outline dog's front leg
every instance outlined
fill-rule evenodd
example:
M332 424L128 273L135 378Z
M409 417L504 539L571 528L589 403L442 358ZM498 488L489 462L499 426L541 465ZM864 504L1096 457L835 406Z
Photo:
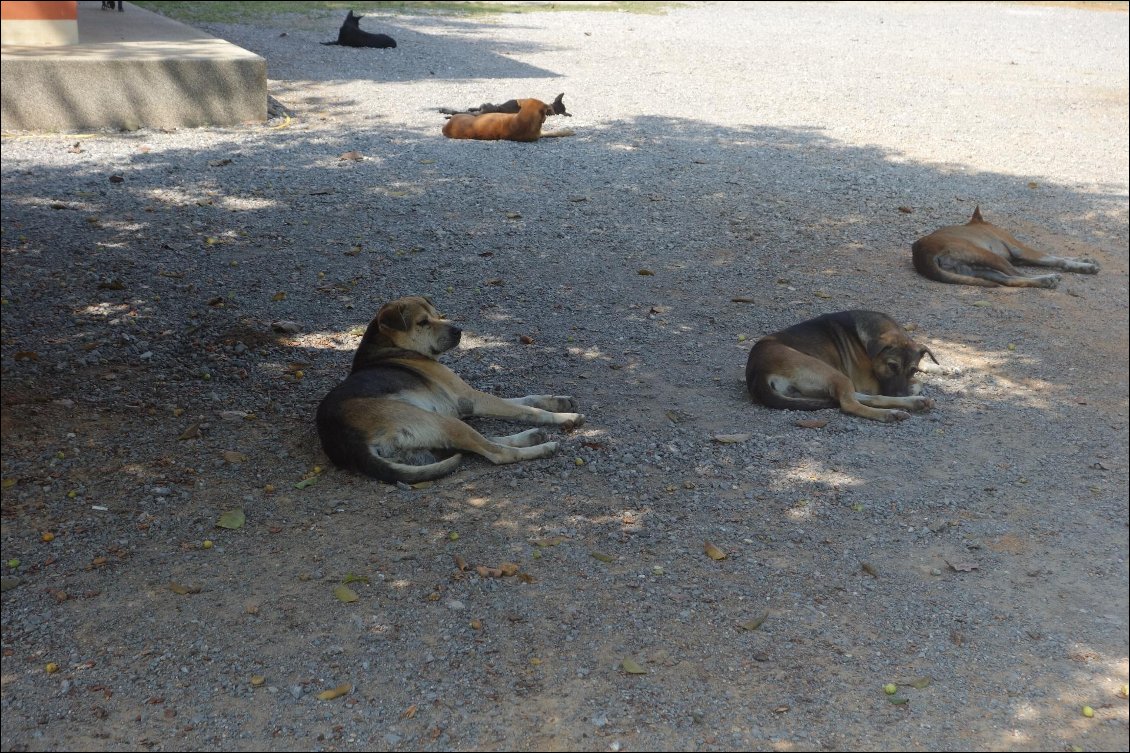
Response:
M486 393L476 392L471 396L471 410L468 415L483 417L505 418L532 424L559 426L567 430L571 430L584 424L584 416L576 412L576 402L572 397L547 395L534 395L518 398L503 399Z

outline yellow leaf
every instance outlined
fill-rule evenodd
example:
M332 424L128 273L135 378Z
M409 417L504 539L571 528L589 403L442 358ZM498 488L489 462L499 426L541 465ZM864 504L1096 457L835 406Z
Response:
M635 661L629 658L622 659L622 669L629 674L646 674L647 670Z
M320 693L316 696L320 700L332 700L342 696L346 695L352 691L353 687L351 684L346 683Z
M705 541L704 544L704 551L711 559L716 561L726 559L727 555L721 550L709 541Z
M246 519L244 511L240 508L237 508L223 513L217 522L215 526L230 529L238 529L244 524Z
M359 597L356 592L344 585L339 585L335 587L333 592L335 597L340 601L344 603L350 603L358 601Z
M768 616L768 611L762 613L750 620L738 624L738 627L747 631L754 631L760 628Z
M286 300L286 293L283 291L279 291L273 295L271 300L276 302Z

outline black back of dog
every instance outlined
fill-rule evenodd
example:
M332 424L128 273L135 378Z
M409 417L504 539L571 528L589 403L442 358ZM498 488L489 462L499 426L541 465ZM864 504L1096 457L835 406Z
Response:
M359 23L361 17L356 15L350 9L339 31L337 42L325 42L324 45L335 45L355 47L382 48L396 48L396 41L391 37L385 34L367 32L360 29Z

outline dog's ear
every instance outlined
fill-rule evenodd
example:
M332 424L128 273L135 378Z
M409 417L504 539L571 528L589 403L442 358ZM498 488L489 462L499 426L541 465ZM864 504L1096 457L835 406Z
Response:
M883 354L893 347L873 338L867 346L867 356L873 361L879 360Z
M940 365L933 353L926 346L920 346L918 356L920 361L924 355L928 355L935 364Z
M978 223L983 223L985 222L980 212L979 205L976 205L975 209L969 224Z
M384 305L378 314L377 319L379 326L399 331L407 331L410 325L407 315L407 306L402 303L394 303Z

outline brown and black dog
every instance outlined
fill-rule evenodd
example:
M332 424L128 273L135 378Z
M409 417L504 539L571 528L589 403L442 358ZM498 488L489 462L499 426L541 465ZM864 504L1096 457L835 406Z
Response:
M525 142L536 141L540 138L573 135L573 131L563 130L543 134L541 129L546 117L554 114L553 107L535 99L521 99L517 101L519 108L516 113L506 113L496 112L474 115L467 113L453 115L444 126L442 131L445 136L455 139L506 140Z
M839 407L843 412L882 422L900 421L910 417L906 410L922 411L932 407L934 401L914 394L919 386L911 381L923 356L928 355L937 363L929 349L915 343L903 328L886 315L878 312L854 310L822 315L763 338L754 345L747 360L746 375L747 388L752 396L768 407L805 410Z
M465 114L506 113L517 113L520 109L519 100L511 99L497 105L487 102L478 106L459 110L447 108L436 108L440 112L448 115ZM572 116L566 109L563 100L564 93L559 93L550 106L554 115Z
M384 305L369 325L356 352L349 377L326 396L318 407L316 421L323 448L334 464L388 481L416 482L438 478L453 471L462 459L458 453L437 461L431 450L465 450L479 454L496 464L548 457L556 452L558 443L547 441L543 430L534 429L507 436L487 438L459 419L474 416L494 417L571 430L585 423L572 397L541 395L504 399L475 390L435 359L439 354L458 345L462 331L441 317L426 297L406 297Z
M944 227L916 241L912 246L914 266L921 275L940 282L992 287L997 286L1055 288L1061 279L1057 274L1030 276L1022 275L1012 263L1055 268L1065 271L1092 274L1099 272L1099 265L1093 261L1056 257L1023 244L1007 232L983 220L978 206L968 224Z

